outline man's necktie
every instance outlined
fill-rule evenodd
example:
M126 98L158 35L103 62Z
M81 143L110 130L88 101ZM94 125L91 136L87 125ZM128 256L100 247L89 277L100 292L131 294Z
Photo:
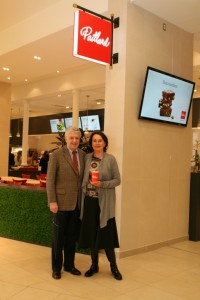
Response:
M78 164L77 155L76 151L74 151L72 152L73 156L73 164L76 170L78 170Z

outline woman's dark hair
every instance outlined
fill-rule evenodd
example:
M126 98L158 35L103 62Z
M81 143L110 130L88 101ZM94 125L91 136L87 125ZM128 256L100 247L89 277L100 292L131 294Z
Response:
M43 154L44 159L45 158L49 158L49 153L46 149Z
M108 139L106 135L101 131L95 131L93 132L92 132L91 136L90 134L89 143L90 147L92 147L92 139L95 134L99 135L100 136L101 136L105 143L105 146L103 150L104 150L105 153L107 151L108 143Z

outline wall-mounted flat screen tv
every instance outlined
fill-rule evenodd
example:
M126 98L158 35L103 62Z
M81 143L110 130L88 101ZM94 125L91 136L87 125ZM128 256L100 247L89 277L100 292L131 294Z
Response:
M68 117L66 118L65 119L65 126L66 128L70 126L72 126L72 117ZM78 123L78 127L82 129L81 120L79 116Z
M81 116L82 129L85 131L87 128L90 131L101 130L100 127L99 115L90 115L88 116Z
M65 127L64 118L61 118L57 119L50 119L50 123L51 131L52 133L65 132Z
M144 119L179 125L183 126L187 126L190 111L195 83L191 81L185 79L165 72L148 66L147 68L143 91L140 109L139 114L139 119Z

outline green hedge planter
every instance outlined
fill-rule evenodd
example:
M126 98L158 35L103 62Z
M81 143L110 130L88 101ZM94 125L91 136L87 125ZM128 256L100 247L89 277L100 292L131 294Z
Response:
M9 188L0 188L0 209L1 213L0 222L0 236L18 240L32 243L40 245L49 246L51 245L51 214L47 205L47 194L44 192L29 190L16 189L7 187Z
M16 188L9 186L0 186L0 236L17 240L45 246L51 246L51 242L52 218L51 214L47 205L47 196L46 191L30 189L24 187L20 187ZM77 247L77 251L84 254L88 254L90 252L87 250L81 249Z

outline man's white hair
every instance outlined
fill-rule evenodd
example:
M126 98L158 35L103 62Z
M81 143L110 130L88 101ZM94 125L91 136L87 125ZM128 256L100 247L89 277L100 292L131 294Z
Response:
M80 139L81 137L81 132L79 128L74 126L70 126L66 128L65 134L65 138L67 138L70 133L73 132L78 132L79 134Z

